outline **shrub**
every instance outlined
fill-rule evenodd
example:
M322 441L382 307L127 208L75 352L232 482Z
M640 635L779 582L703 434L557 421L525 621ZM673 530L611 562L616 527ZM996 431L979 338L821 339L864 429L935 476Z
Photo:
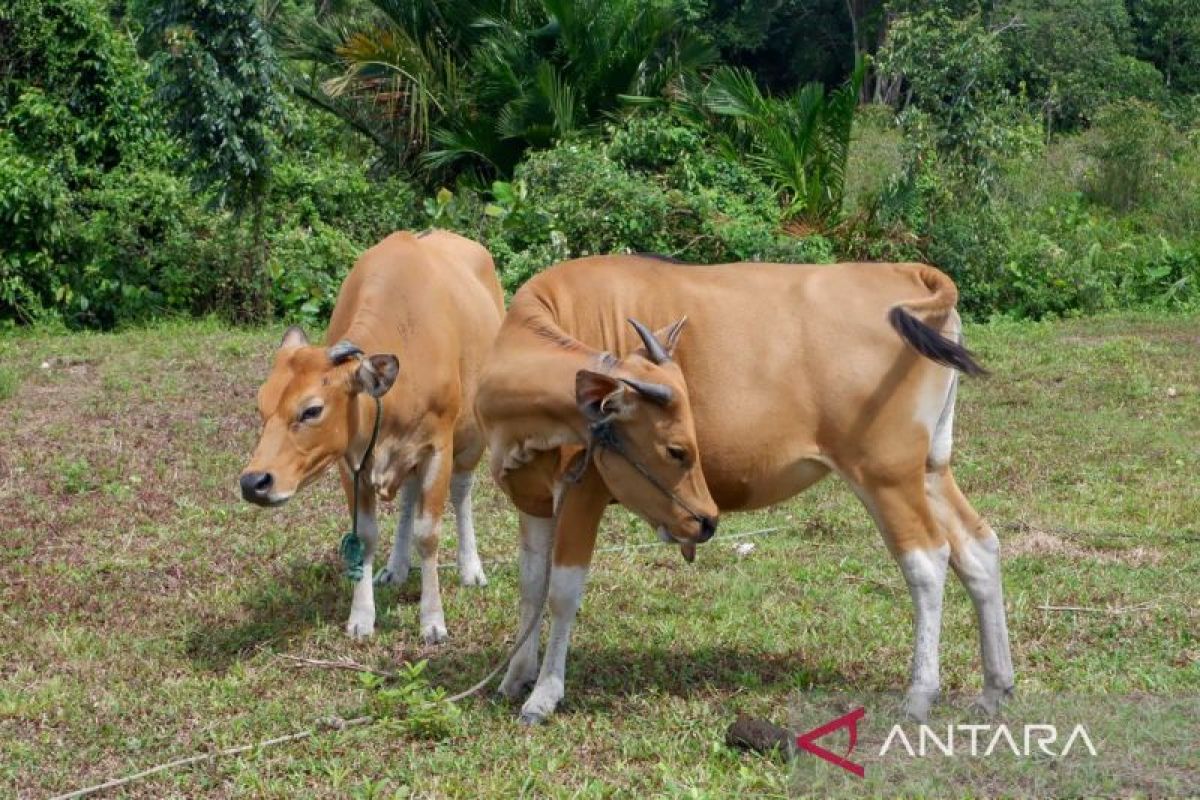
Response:
M1138 205L1150 203L1161 181L1167 163L1173 155L1174 135L1158 110L1142 101L1125 100L1109 104L1098 113L1096 123L1087 140L1087 152L1095 158L1095 166L1087 181L1086 190L1089 198L1119 211L1127 211Z
M0 130L0 224L6 232L0 239L0 318L13 318L27 323L42 317L57 285L53 253L62 235L62 217L68 202L68 189L61 177L42 160L29 157L19 150L12 135Z
M484 239L500 266L503 284L511 291L537 272L556 261L585 255L626 252L655 252L698 263L761 260L796 262L831 261L832 245L819 236L795 237L780 231L782 212L772 189L745 167L716 155L699 133L666 115L646 120L629 121L611 130L609 143L568 143L532 155L518 167L513 183L496 183L482 224L474 228L460 217L454 227ZM456 215L457 197L433 208L433 214ZM678 150L674 145L686 143L695 146Z
M271 301L278 314L289 320L311 327L325 324L332 310L341 284L362 249L337 228L318 219L304 227L289 227L270 236L268 271L271 283Z
M415 191L410 184L397 177L370 180L365 165L344 160L305 155L283 161L277 165L268 202L269 229L276 230L285 226L312 227L316 222L337 228L346 239L365 249L396 230L418 227L422 224L418 217Z

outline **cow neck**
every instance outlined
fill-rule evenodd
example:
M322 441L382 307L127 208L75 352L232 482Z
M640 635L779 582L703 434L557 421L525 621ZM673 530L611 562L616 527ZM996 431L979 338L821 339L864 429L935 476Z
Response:
M355 428L351 444L346 453L345 458L352 475L356 475L370 459L377 442L382 423L383 409L382 400L375 398L364 392L354 395Z
M581 369L607 374L613 373L620 362L611 353L591 349L580 343L576 349L556 353L539 383L549 389L543 393L543 401L548 403L547 414L570 428L581 444L586 443L590 438L590 423L579 410L575 392L576 375Z
M504 324L512 331L507 335L513 338L503 348L520 368L507 373L502 382L503 389L493 393L504 410L500 415L532 423L531 427L517 426L525 439L533 429L538 431L535 447L540 449L573 443L584 445L589 439L589 422L579 410L575 393L576 375L581 369L612 374L620 362L609 353L592 348L563 330L556 318L552 304L536 300L526 302L518 301L509 312L510 319Z

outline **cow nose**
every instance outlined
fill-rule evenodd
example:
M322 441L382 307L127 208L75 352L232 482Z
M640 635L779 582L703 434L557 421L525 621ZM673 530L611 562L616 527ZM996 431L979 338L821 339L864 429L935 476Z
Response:
M248 501L253 502L265 500L273 484L273 476L268 472L248 472L242 474L240 478L240 485L243 498Z
M714 536L718 522L717 518L713 517L703 517L701 520L701 527L700 532L697 538L697 542L702 543L708 542Z

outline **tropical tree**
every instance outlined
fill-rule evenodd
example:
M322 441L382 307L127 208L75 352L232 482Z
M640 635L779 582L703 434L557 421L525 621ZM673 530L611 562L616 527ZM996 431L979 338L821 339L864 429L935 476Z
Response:
M848 81L830 93L818 82L809 83L791 95L776 97L762 93L748 69L725 67L718 68L698 97L688 101L694 111L711 114L729 121L724 144L733 159L742 153L749 164L778 191L789 214L827 223L840 214L854 113L866 68L865 59L859 59Z
M714 60L713 50L681 23L676 1L608 0L368 0L375 12L360 22L336 15L295 25L283 32L284 49L294 60L311 66L297 88L301 96L334 114L378 145L395 166L443 172L465 170L507 176L528 147L546 147L567 134L591 127L630 104L665 101L672 88Z
M276 87L278 66L272 44L260 21L256 0L207 0L200 2L173 0L157 7L149 29L161 48L153 58L160 92L171 126L190 151L193 175L202 188L212 190L217 206L230 208L238 218L249 215L251 238L242 275L229 288L236 295L227 301L237 316L247 319L261 319L269 312L265 272L266 250L264 211L276 148L274 133L282 126L284 115Z

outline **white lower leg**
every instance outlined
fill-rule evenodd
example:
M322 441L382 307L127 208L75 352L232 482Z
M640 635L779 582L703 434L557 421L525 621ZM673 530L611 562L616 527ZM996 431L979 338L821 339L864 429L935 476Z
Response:
M898 560L914 604L914 648L911 669L911 678L905 705L905 713L919 721L925 721L939 691L939 646L944 586L950 546L944 545L940 548L910 551L901 555Z
M424 640L427 644L436 644L445 641L448 636L441 602L438 563L438 518L428 515L423 515L414 524L414 539L421 563L420 629Z
M519 570L520 592L519 626L516 634L519 638L530 626L537 625L514 654L499 689L502 694L515 699L525 692L537 679L540 632L540 618L543 612L542 603L548 577L547 567L553 542L554 519L534 517L522 514L522 529Z
M992 714L998 709L1000 701L1011 693L1014 679L1003 599L998 540L993 533L985 539L966 537L952 561L955 570L975 605L980 632L981 655L984 673L984 688L978 703Z
M364 558L362 575L355 584L349 619L346 625L346 633L354 638L364 638L374 634L375 612L372 575L373 559L377 547L378 533L376 519L373 513L357 511L357 529L358 537L363 544Z
M551 625L546 651L536 686L522 709L521 721L530 724L539 722L554 711L564 694L565 684L565 664L573 622L580 606L588 570L584 567L565 567L553 566L550 577L549 606L551 617Z
M461 585L483 586L487 585L487 580L478 554L473 519L471 500L471 492L474 476L471 471L452 474L450 486L450 497L455 516L458 540L457 560Z
M420 498L420 482L414 477L410 477L403 485L401 491L401 514L397 525L393 547L386 567L375 576L375 584L401 585L406 581L411 567L412 536L416 507Z

